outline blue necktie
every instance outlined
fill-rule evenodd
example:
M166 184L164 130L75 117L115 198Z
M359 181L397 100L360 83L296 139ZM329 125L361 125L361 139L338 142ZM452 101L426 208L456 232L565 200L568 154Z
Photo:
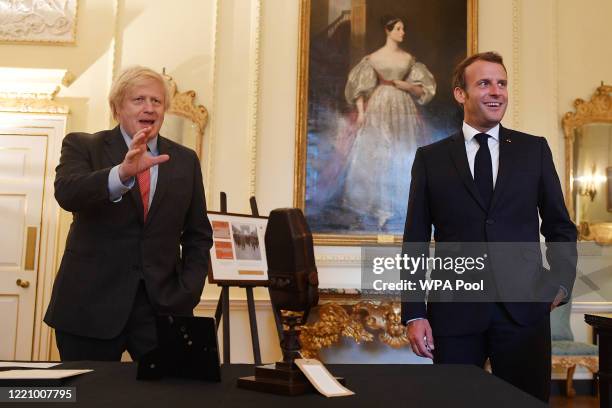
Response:
M492 162L491 155L488 144L489 135L484 133L480 133L474 136L480 145L475 157L474 168L474 180L486 208L489 208L493 192L493 185Z

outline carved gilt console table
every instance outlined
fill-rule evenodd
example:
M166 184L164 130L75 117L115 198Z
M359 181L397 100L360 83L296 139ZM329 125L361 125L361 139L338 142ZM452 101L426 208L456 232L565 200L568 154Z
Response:
M324 296L317 310L313 314L318 311L318 318L310 317L310 322L302 327L300 337L302 347L301 352L307 358L317 358L321 349L338 344L343 337L352 339L357 343L379 341L393 348L409 347L409 342L405 332L405 326L401 324L400 300L364 300L358 296L340 297Z

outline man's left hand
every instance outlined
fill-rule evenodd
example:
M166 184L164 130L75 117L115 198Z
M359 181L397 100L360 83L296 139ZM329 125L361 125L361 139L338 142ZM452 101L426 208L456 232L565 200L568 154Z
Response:
M566 296L566 294L564 290L560 288L559 288L558 292L550 307L550 309L551 311L557 307L563 300Z

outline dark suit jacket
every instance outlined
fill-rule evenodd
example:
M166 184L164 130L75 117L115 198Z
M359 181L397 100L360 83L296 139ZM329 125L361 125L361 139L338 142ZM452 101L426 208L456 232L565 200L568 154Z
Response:
M56 169L55 197L62 208L73 213L73 220L68 234L65 251L55 282L49 306L44 321L51 326L73 334L97 338L112 338L120 333L129 316L140 281L144 279L147 295L158 313L190 314L198 303L204 286L212 238L211 227L207 217L204 191L199 161L195 152L163 137L158 137L159 154L168 154L171 160L159 165L156 189L145 223L138 183L116 203L109 200L108 179L111 168L121 163L128 149L119 128L112 129L93 134L79 133L68 134L63 141L60 163Z
M419 253L428 254L433 224L435 243L485 243L489 256L487 269L490 273L489 293L497 291L495 299L518 300L504 303L506 309L517 323L522 325L531 324L545 316L560 284L571 293L576 271L576 229L566 210L558 177L554 167L551 151L545 139L500 127L499 140L499 169L490 208L485 208L469 169L463 133L459 132L441 141L418 149L414 161L404 238L404 251L413 256ZM454 302L424 302L425 293L415 292L402 305L402 321L427 316L435 335L459 335L481 331L486 328L492 310L486 303ZM529 295L544 274L547 302L540 297L538 302L528 302ZM547 240L547 257L551 271L542 270L539 231ZM409 278L422 277L425 271L421 270ZM538 214L542 220L540 229ZM495 245L489 243L513 243Z

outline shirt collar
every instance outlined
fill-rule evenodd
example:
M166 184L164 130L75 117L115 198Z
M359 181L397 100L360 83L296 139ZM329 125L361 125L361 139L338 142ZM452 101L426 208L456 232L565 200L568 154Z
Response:
M500 125L499 123L494 127L490 129L485 132L481 132L474 128L469 125L464 121L462 127L464 138L466 143L472 140L476 134L483 133L487 134L495 140L499 142L499 133Z
M149 140L147 144L147 146L149 150L153 155L157 155L158 152L157 147L158 135L156 135L156 136ZM130 143L131 145L132 136L128 135L121 125L119 126L120 130L125 142L129 149Z

